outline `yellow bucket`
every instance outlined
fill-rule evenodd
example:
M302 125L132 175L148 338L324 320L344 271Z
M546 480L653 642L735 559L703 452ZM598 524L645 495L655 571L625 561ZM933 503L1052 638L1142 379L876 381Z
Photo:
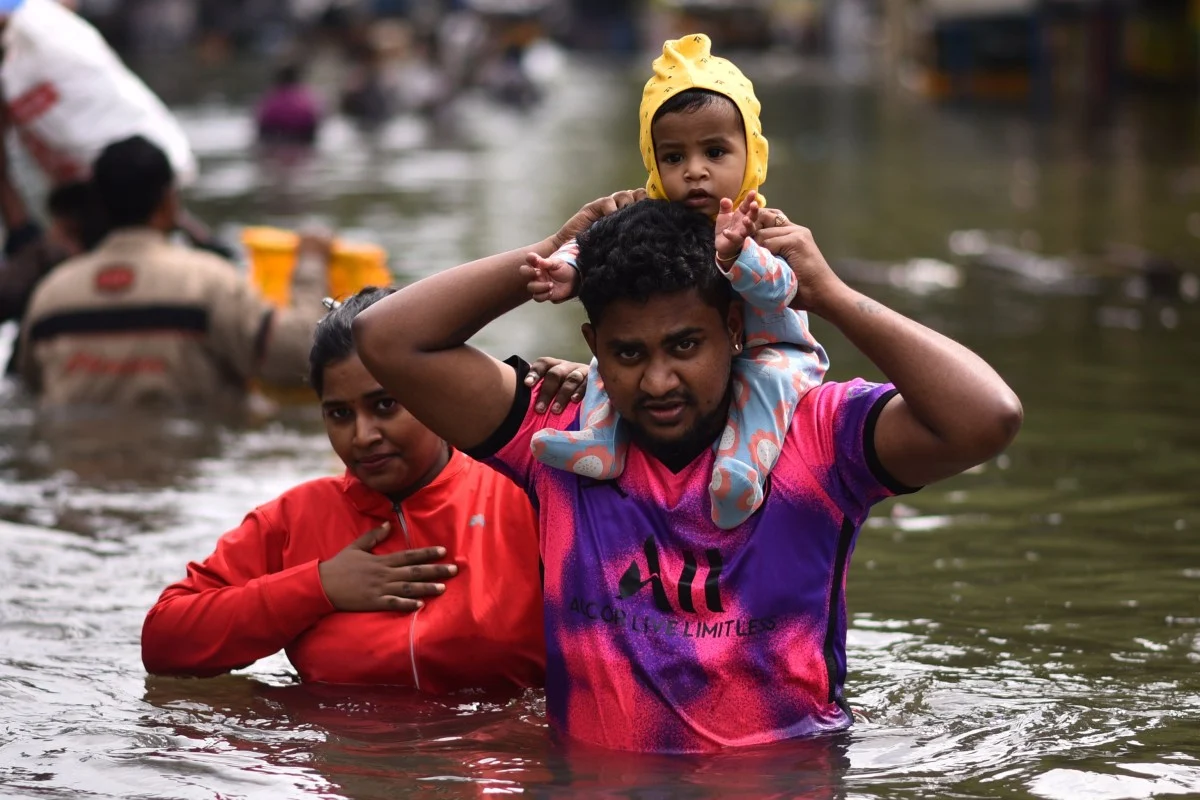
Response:
M291 283L300 236L295 232L269 227L250 227L243 230L242 241L248 253L250 281L266 299L276 306L290 305ZM355 293L366 286L388 286L393 280L387 265L387 253L377 245L335 240L327 274L328 293L336 299L342 299Z
M270 227L251 227L243 229L242 240L249 259L249 280L268 301L278 307L289 306L291 299L291 283L300 237L296 232ZM336 299L343 299L368 286L389 286L393 278L387 266L387 253L376 245L335 240L327 270L328 294ZM255 390L270 400L287 404L312 402L315 398L310 388L302 386L280 386L255 383Z

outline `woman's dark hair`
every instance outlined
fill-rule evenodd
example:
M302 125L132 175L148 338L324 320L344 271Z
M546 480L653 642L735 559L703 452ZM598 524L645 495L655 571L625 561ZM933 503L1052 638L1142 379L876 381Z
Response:
M581 277L579 297L592 324L598 326L608 306L619 299L645 303L651 296L697 289L704 301L724 314L728 311L732 293L729 281L720 274L716 266L713 222L705 216L682 205L663 200L642 200L598 221L577 239L579 247L578 266Z
M317 324L310 354L310 383L318 396L323 396L325 368L348 358L356 352L352 332L352 322L358 314L378 301L395 292L394 288L366 287L344 301L332 310Z
M662 103L655 113L650 124L655 125L664 115L675 113L692 113L711 106L723 103L732 107L741 119L741 113L737 106L728 96L706 89L692 88L674 95Z

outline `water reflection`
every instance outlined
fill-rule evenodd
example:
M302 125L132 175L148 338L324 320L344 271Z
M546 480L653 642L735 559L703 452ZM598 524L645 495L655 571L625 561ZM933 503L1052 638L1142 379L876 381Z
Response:
M1195 273L1200 164L1195 109L1153 105L1127 107L1113 128L1086 135L1066 119L1039 126L1011 113L930 108L903 94L821 85L767 59L747 71L780 77L760 81L772 151L770 200L809 226L840 271L870 294L960 339L997 365L1026 402L1027 425L1009 454L969 474L878 509L860 541L849 581L848 695L859 722L846 736L706 759L653 759L584 751L549 741L538 697L429 700L394 693L297 686L282 656L263 661L241 674L208 682L146 678L139 662L138 631L156 594L248 511L302 480L339 470L312 409L292 409L276 420L39 420L12 386L0 387L0 546L0 778L5 795L51 797L397 797L417 794L660 797L1148 797L1200 792L1200 672L1200 493L1200 429L1193 418L1200 385L1200 306L1186 279ZM402 280L541 238L586 200L641 181L634 118L641 75L617 66L573 60L542 110L524 117L466 101L451 133L402 119L369 142L343 123L329 125L316 152L282 182L280 165L257 160L231 77L198 70L180 77L184 122L205 164L192 204L211 223L294 225L310 216L385 245ZM583 355L578 307L526 309L483 331L478 341L494 353ZM836 333L817 321L837 378L875 373ZM1174 264L1167 281L1134 251Z
M397 775L457 795L520 793L540 797L573 796L665 797L832 798L844 796L843 779L849 767L850 738L842 735L704 757L650 756L597 750L548 740L541 699L532 693L517 698L490 698L470 694L452 699L430 699L408 691L311 686L276 686L240 678L223 678L200 685L195 681L148 678L145 701L163 712L143 723L153 731L168 730L199 745L216 738L271 765L289 768L306 767L341 794L358 799L395 797Z

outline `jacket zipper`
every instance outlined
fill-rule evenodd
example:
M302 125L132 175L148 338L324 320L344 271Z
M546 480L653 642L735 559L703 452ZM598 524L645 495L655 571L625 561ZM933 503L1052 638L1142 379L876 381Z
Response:
M411 616L409 632L409 641L410 659L415 689L420 690L420 686L415 649L415 637L417 618L422 609L417 609ZM413 546L406 519L399 504L394 502L393 508L405 538L406 548L412 550Z

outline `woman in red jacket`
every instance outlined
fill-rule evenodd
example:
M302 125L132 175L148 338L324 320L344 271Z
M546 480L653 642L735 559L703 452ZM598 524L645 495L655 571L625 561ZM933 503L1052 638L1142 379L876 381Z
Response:
M384 391L355 355L350 323L360 311L391 292L370 288L349 299L318 324L310 359L312 383L317 392L330 442L347 467L345 475L312 480L252 511L239 527L221 537L214 553L202 562L189 564L187 578L167 588L147 616L141 637L145 669L154 674L211 676L239 668L284 649L303 680L331 683L404 685L439 694L465 688L538 687L545 676L537 521L526 495L504 476L456 451L413 418ZM552 369L541 390L546 400L557 390L558 403L579 392L586 367L566 365Z

